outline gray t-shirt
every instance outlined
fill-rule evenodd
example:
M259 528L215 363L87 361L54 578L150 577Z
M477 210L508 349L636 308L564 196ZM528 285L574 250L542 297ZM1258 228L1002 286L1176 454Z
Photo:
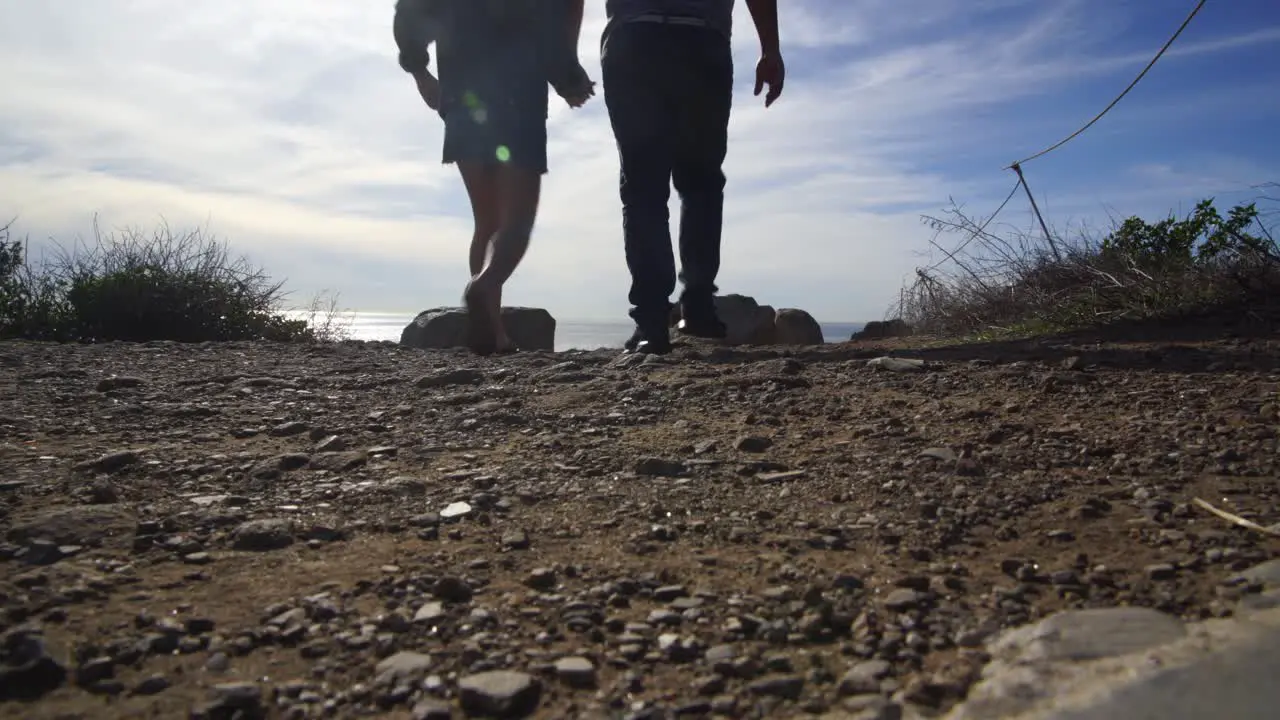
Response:
M626 22L634 18L645 15L662 15L699 18L707 21L710 26L728 36L732 33L732 16L735 0L606 0L606 14L611 22Z

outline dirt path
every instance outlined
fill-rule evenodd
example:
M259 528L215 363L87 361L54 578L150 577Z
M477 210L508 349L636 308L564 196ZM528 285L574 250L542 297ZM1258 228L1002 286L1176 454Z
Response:
M1222 580L1280 553L1280 542L1232 526L1190 504L1197 497L1268 526L1280 521L1277 467L1278 346L1261 341L1162 345L1087 344L929 350L924 367L868 367L877 348L840 345L802 351L685 349L666 359L620 358L614 352L538 354L492 360L358 343L310 347L263 344L70 346L0 343L0 631L4 631L1 716L26 718L337 717L443 718L509 714L553 718L784 717L865 708L878 695L927 715L962 699L985 660L982 645L994 631L1070 607L1144 605L1191 619L1228 615L1240 591Z

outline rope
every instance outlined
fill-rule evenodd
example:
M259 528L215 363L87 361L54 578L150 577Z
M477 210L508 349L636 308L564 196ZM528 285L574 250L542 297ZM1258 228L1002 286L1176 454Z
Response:
M1107 106L1091 120L1078 130L1057 143L1041 151L1022 160L1010 164L1006 169L1012 169L1029 161L1036 159L1057 149L1082 133L1098 121L1135 87L1175 41L1204 6L1207 0L1200 0L1175 33L1170 38L1136 78Z

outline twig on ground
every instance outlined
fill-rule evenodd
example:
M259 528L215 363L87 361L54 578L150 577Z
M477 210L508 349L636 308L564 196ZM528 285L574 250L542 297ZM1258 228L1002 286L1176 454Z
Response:
M1274 537L1280 537L1280 531L1260 525L1250 520L1217 508L1205 501L1199 498L1194 498L1193 503L1222 519L1241 527Z

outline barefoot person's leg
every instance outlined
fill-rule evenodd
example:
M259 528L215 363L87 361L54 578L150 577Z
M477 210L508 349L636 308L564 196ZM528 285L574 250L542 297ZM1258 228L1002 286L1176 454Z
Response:
M501 350L510 345L501 321L501 295L504 284L514 273L527 251L535 222L541 189L541 172L508 163L494 168L497 179L499 216L499 228L491 237L482 269L473 277L466 290L465 297L469 313L479 319L475 332L479 343L482 333L489 332L494 344L493 350Z
M500 226L500 210L497 180L497 167L492 164L475 161L462 161L458 165L473 213L474 230L469 252L469 272L472 277L480 273L484 265L490 241Z
M474 230L469 252L469 271L471 279L477 277L485 267L493 239L502 226L502 212L499 184L499 166L495 163L475 161L465 161L458 164L473 211ZM513 349L513 344L501 326L501 289L490 297L490 317L497 317L494 330L496 349L502 351Z
M514 273L527 250L536 219L543 175L547 170L547 132L548 94L546 77L536 61L536 47L505 46L502 55L487 66L491 73L487 79L488 95L499 100L487 105L476 148L484 157L484 163L493 180L493 210L498 224L485 245L483 260L468 284L464 297L471 323L470 338L473 351L484 354L513 347L502 324L501 307L503 287Z

